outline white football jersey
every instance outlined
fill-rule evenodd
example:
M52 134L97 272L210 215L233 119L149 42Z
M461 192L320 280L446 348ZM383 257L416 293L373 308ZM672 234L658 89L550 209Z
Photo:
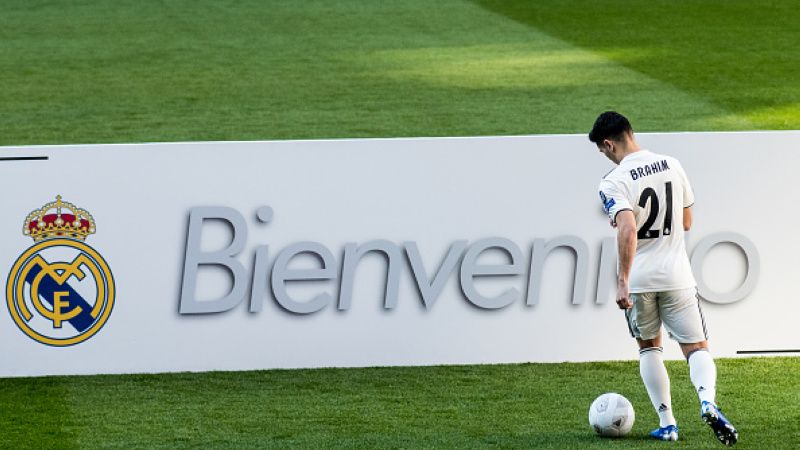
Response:
M604 208L610 219L614 221L618 213L624 210L631 210L635 215L637 234L637 246L629 281L630 293L636 293L688 289L696 286L684 242L683 209L694 204L694 195L686 175L678 160L668 156L656 154L646 150L640 150L625 157L615 169L602 179L599 189Z

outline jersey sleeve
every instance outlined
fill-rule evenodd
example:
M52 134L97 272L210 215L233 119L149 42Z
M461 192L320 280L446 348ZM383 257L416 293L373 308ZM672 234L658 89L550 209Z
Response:
M615 219L618 213L625 210L633 210L622 188L619 184L607 179L603 179L600 184L599 191L600 198L605 212L613 223L616 223Z

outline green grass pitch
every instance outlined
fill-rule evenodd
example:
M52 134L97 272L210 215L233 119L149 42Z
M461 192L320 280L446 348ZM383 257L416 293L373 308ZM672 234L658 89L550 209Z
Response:
M672 379L673 405L682 435L677 443L652 442L647 434L658 422L638 374L638 362L626 362L349 369L333 369L189 374L70 377L0 380L0 447L12 449L75 448L237 448L490 448L607 449L652 448L723 449L700 418L698 401L690 384L686 362L673 360L667 364ZM800 358L718 359L720 405L739 428L741 449L800 449L800 392L797 388ZM617 391L632 400L638 417L630 435L619 440L596 437L588 425L588 406L599 393Z
M599 111L614 108L628 114L639 131L800 129L800 85L797 81L800 10L793 1L694 0L684 1L497 0L303 1L64 1L6 0L0 6L0 145L409 136L496 135L586 132ZM0 379L0 448L486 448L721 448L700 419L684 361L669 362L676 414L681 427L681 440L673 445L648 441L645 433L657 424L634 361L601 363L311 370L228 373ZM719 360L719 401L741 432L740 448L800 448L800 358L752 358ZM597 394L617 390L633 401L638 419L630 437L617 440L595 438L587 424L587 408Z

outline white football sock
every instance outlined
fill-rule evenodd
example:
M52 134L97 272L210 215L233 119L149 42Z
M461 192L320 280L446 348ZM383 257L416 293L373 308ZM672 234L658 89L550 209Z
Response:
M671 406L670 382L668 374L663 361L663 352L661 347L651 347L640 350L640 373L652 403L659 417L661 428L670 425L676 425Z
M716 367L713 359L708 350L703 349L694 351L689 355L688 360L690 372L690 377L701 402L706 401L713 403L715 402Z

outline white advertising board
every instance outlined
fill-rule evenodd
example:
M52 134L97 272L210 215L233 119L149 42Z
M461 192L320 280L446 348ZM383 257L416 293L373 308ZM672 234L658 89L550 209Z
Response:
M616 259L614 232L603 213L596 185L612 166L583 135L560 136L98 145L0 148L0 265L6 301L0 319L0 376L265 369L279 368L577 361L637 358L636 346L612 297ZM796 169L800 164L800 132L688 133L637 135L643 147L680 158L693 184L697 200L687 246L700 287L714 355L800 348L796 319L800 312L793 282L800 273ZM676 344L665 342L668 357L680 358Z

